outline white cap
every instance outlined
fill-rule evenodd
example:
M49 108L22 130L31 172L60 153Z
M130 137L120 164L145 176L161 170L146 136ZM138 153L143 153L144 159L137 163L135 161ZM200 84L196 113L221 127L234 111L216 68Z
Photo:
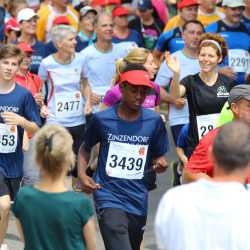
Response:
M22 21L27 21L36 16L37 18L38 16L34 10L30 8L25 8L23 9L22 9L18 12L17 17L17 22L20 23Z
M80 9L80 15L81 17L85 16L88 12L94 12L97 16L97 11L95 9L90 6L86 6Z
M244 7L246 5L244 0L223 0L222 5L223 6L232 8L239 7Z

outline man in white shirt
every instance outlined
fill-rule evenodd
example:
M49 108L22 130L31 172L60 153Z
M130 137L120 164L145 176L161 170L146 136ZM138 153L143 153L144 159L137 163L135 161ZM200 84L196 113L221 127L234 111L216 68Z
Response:
M250 248L250 229L249 225L250 219L250 195L245 186L246 179L250 172L250 131L249 124L242 121L235 121L226 125L220 129L213 145L210 149L210 156L215 167L213 180L206 179L202 179L190 184L182 185L167 192L162 199L158 208L155 223L155 232L159 249L165 250L249 250Z
M98 105L101 101L107 90L111 87L112 83L112 79L115 74L115 63L117 59L124 57L134 45L136 48L136 44L131 42L124 42L116 44L112 44L113 28L113 24L112 17L108 15L104 12L100 12L95 21L95 30L97 39L96 43L89 46L81 52L81 56L83 60L82 66L83 68L83 76L90 86L93 92L92 96L93 104Z
M198 73L200 70L200 68L197 57L198 57L198 49L200 38L204 31L203 25L197 20L187 21L183 27L183 31L182 36L185 43L183 50L177 51L171 55L177 58L181 65L179 81L188 75ZM189 122L189 116L188 105L186 99L180 98L175 101L170 99L166 91L166 87L169 87L173 74L167 65L165 60L161 65L158 74L157 74L155 82L162 87L160 91L166 93L162 98L162 100L170 104L169 111L169 122L171 130L175 143L177 143L177 139L180 131L183 125Z

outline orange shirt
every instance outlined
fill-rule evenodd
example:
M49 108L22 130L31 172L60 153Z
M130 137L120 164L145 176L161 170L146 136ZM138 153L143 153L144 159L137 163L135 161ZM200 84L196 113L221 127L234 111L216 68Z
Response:
M42 85L42 81L38 75L28 72L24 75L26 76L22 76L18 74L16 74L16 79L15 77L16 83L25 88L31 92L33 96L38 93L40 93Z

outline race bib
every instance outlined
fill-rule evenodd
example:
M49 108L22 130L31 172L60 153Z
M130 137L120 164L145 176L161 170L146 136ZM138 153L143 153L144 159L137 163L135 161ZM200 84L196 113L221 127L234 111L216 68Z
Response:
M229 66L233 68L235 72L247 72L249 67L249 60L250 60L249 56L249 52L244 50L238 49L232 49L228 51L229 61Z
M81 94L78 90L77 92L67 92L59 94L55 94L56 114L57 117L62 117L64 118L78 116L83 115L83 99Z
M144 174L144 170L146 162L148 147L148 145L136 145L118 142L114 142L110 142L110 143L107 161L106 166L106 172L108 176L117 178L128 179L142 179Z
M219 116L219 114L211 114L207 115L201 115L196 117L197 121L197 125L198 131L199 140L206 134L210 131L214 129L216 126L217 121Z
M0 123L0 153L12 153L16 151L18 134L17 131L17 126L13 125L8 125Z

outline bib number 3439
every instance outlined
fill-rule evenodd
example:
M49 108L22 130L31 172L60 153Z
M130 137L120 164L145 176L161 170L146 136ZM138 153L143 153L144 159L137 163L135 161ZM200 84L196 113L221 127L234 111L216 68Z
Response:
M0 153L12 153L16 151L17 143L17 127L12 125L0 124Z
M109 150L108 155L106 166L106 172L108 176L113 177L127 179L142 179L143 177L146 160L147 153L148 147L147 145L134 145L125 143L115 142L110 142Z

